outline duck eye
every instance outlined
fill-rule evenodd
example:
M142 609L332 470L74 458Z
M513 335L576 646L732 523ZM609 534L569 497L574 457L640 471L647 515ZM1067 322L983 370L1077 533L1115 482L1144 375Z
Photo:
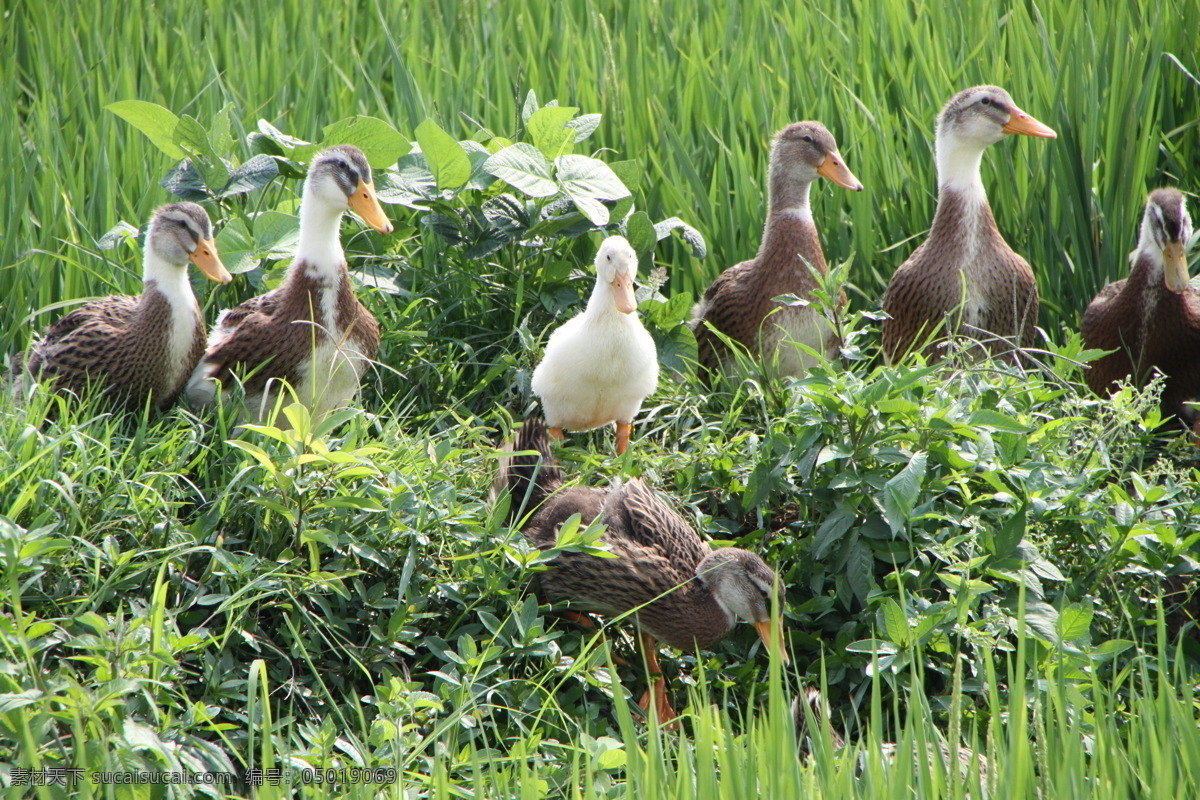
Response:
M980 101L982 105L986 106L991 105L991 99L985 95Z
M813 143L813 138L809 135L805 135L801 138L806 142L809 143Z

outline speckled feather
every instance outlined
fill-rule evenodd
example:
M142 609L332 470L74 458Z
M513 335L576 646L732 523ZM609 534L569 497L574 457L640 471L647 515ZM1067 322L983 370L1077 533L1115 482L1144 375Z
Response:
M609 488L563 487L563 479L550 454L550 440L540 419L525 422L511 449L515 451L536 451L538 455L512 455L501 473L512 497L511 517L515 520L533 509L522 530L534 545L545 550L556 544L559 528L572 514L580 514L585 525L598 518L607 528L603 539L618 558L603 559L580 553L563 553L540 578L542 592L551 600L568 602L580 610L617 615L649 603L637 613L638 626L663 643L682 649L711 646L725 637L734 624L703 582L695 578L697 567L712 551L684 520L639 479ZM771 584L775 575L752 553L729 550L758 565L747 569L766 572L765 583Z
M169 408L183 389L192 369L203 355L205 346L205 325L193 300L195 328L194 341L185 363L172 365L168 333L171 327L172 310L170 302L150 281L141 297L113 296L89 303L67 314L48 329L42 339L31 346L25 360L28 371L40 381L54 379L56 390L82 394L89 383L104 385L106 394L130 410L140 409L148 397L157 409Z
M981 339L993 354L1009 351L1009 346L992 340L988 333L1012 340L1020 330L1021 346L1033 345L1040 299L1034 275L1027 262L1010 248L997 229L992 212L986 201L972 207L953 191L943 190L930 234L893 275L883 301L883 310L892 317L882 325L883 351L895 362L947 320L945 325L925 351L928 358L938 356L938 340L944 339L947 330ZM961 319L954 315L962 303ZM965 294L962 287L964 277L968 281ZM966 232L974 230L975 239Z
M1143 255L1136 261L1129 279L1108 284L1089 304L1082 321L1082 337L1088 347L1116 351L1092 363L1085 376L1088 385L1098 394L1105 396L1115 391L1117 382L1130 378L1138 385L1144 385L1156 369L1168 377L1160 400L1164 416L1174 415L1191 422L1198 414L1182 404L1200 398L1200 293L1189 287L1182 295L1171 292L1158 280L1152 279L1149 258Z
M381 334L376 319L354 295L344 262L340 271L338 286L330 288L310 276L302 263L296 262L290 270L284 284L272 292L252 299L226 312L218 322L218 331L228 333L203 358L211 366L207 374L229 386L233 372L243 379L247 394L262 393L271 379L284 379L296 387L302 376L302 368L311 358L315 345L330 339L331 332L313 321L319 318L323 294L328 291L337 291L335 331L347 332L352 347L368 359L377 358Z

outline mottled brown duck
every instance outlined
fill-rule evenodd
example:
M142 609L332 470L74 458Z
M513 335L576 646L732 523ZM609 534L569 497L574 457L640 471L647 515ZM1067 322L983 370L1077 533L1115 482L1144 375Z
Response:
M1129 278L1106 285L1087 306L1082 323L1082 337L1087 347L1115 351L1093 362L1085 375L1089 387L1104 397L1115 391L1122 380L1144 386L1155 373L1162 373L1166 379L1160 405L1164 416L1175 416L1200 436L1200 414L1186 402L1200 400L1200 292L1189 286L1186 248L1193 230L1184 195L1174 187L1154 190L1146 202L1137 249L1130 254L1131 268Z
M775 572L755 554L738 548L711 549L676 512L638 478L606 489L564 486L563 476L552 460L549 435L540 419L530 419L523 425L501 470L499 484L508 489L511 499L510 522L520 522L524 535L540 550L554 547L561 524L577 513L585 524L598 521L607 527L602 540L617 557L601 558L581 553L563 552L539 578L541 593L550 601L567 603L575 610L614 616L634 612L652 684L639 703L665 724L674 719L655 649L655 640L683 650L711 647L726 637L739 619L751 623L767 646L776 649L786 659L777 620L772 620L772 607L783 609L783 591Z
M376 320L355 296L340 239L341 218L346 210L353 210L373 229L385 235L393 230L376 197L369 163L359 148L343 144L323 151L313 159L305 182L300 210L300 230L296 256L279 288L222 313L210 337L207 350L188 384L188 397L195 404L210 404L240 383L244 389L247 415L261 421L273 408L281 390L280 381L287 381L297 400L317 416L347 404L358 391L362 374L378 353L380 337Z
M978 340L987 353L1010 353L1014 345L1033 345L1039 302L1036 280L1026 260L1011 249L998 231L979 172L984 149L1010 134L1055 138L1056 132L1019 109L1004 88L980 85L953 96L937 118L935 145L938 179L938 203L929 236L895 272L884 295L883 310L890 316L882 324L883 351L886 362L894 364L914 349L923 351L930 360L945 355L946 335L959 334Z
M636 253L623 236L611 236L603 241L595 257L597 279L586 309L554 331L546 346L544 356L532 375L531 388L540 399L553 438L563 439L563 430L586 431L616 422L616 453L621 456L627 449L633 422L645 398L656 390L659 374L656 344L637 316L634 286L638 263Z
M110 296L74 309L51 326L40 340L32 344L24 359L24 369L37 381L52 382L56 391L81 394L89 384L99 387L119 405L136 412L148 402L158 410L171 406L185 387L188 377L204 352L206 328L188 276L188 263L194 263L204 275L222 285L232 278L219 259L213 237L212 225L206 210L193 203L175 203L155 210L146 233L143 262L143 293L139 296Z
M701 377L706 380L731 357L725 345L707 326L742 345L769 365L777 358L778 375L801 376L815 361L792 343L801 343L832 358L839 347L837 336L816 305L784 305L774 298L789 294L810 302L818 281L813 272L824 275L828 270L809 203L811 186L820 175L845 188L860 192L863 187L844 163L832 134L820 123L810 121L791 124L776 134L769 163L768 212L760 246L755 258L728 268L712 283L694 310L693 330L696 336ZM846 303L844 292L840 298L839 309Z

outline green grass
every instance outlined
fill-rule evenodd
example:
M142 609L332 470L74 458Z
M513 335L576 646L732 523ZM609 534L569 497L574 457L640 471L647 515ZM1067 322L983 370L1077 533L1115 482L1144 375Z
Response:
M677 334L677 315L661 301L691 293L758 246L768 136L788 121L817 117L829 126L866 191L858 195L821 183L815 206L830 262L848 262L853 310L868 311L928 225L934 205L932 118L950 94L973 83L998 82L1060 139L1004 141L986 154L984 178L1002 231L1038 272L1051 346L1045 368L1027 374L960 363L926 369L877 367L875 324L855 313L845 322L849 364L821 367L791 387L749 380L702 393L692 381L666 382L647 404L631 456L612 460L610 432L572 436L563 468L591 485L639 474L664 491L707 539L756 549L788 580L789 669L770 664L747 629L707 653L662 656L679 706L693 701L681 735L647 729L631 704L645 684L624 622L607 627L614 650L634 665L613 665L595 634L557 619L528 592L533 553L487 502L497 443L534 405L527 377L548 329L581 302L592 241L549 241L531 252L508 248L477 262L440 243L408 207L387 207L403 236L349 239L352 260L393 270L399 290L361 290L384 332L380 364L358 409L319 427L296 417L294 431L235 429L231 415L112 418L96 400L0 399L0 785L13 798L12 767L232 771L289 766L395 768L396 784L350 787L356 797L963 797L983 789L939 767L936 741L969 744L992 761L990 795L1187 797L1200 789L1194 589L1200 552L1200 469L1187 441L1158 433L1153 389L1099 402L1079 386L1077 318L1093 291L1123 273L1147 187L1170 181L1193 190L1200 165L1199 4L1118 4L1101 12L1065 2L719 4L566 2L310 3L134 3L85 19L77 3L15 2L0 27L0 79L8 106L0 149L0 353L16 352L69 301L139 287L135 248L101 251L95 240L121 219L139 224L168 196L156 183L173 164L104 105L137 97L208 123L229 103L238 142L263 118L302 139L353 113L382 117L408 136L429 116L456 136L517 134L526 92L605 116L588 145L643 166L636 202L655 219L678 215L705 235L711 255L698 261L674 238L655 252L668 280L641 308L658 336ZM839 754L820 735L803 757L787 709L792 692L821 684L851 747ZM294 201L297 182L281 180L235 204L239 215ZM268 274L199 294L208 314L260 289ZM87 786L87 796L130 796L123 788ZM257 797L289 796L290 789L264 786Z

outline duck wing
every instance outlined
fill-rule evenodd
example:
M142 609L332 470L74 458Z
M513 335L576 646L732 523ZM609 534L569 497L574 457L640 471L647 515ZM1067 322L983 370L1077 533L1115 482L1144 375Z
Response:
M1134 369L1130 354L1131 350L1140 350L1138 324L1140 314L1134 305L1122 302L1122 296L1128 281L1123 279L1109 284L1102 289L1089 304L1083 315L1081 333L1084 344L1089 348L1115 351L1092 362L1084 375L1086 383L1097 394L1106 395L1114 391L1118 382L1132 376ZM1127 320L1132 324L1122 324Z
M686 579L694 576L695 568L710 550L683 517L666 503L640 479L633 479L622 486L609 501L609 506L618 505L628 523L617 531L640 547L657 552L674 564Z
M693 330L697 343L697 359L703 369L713 369L718 367L727 349L723 342L706 326L705 321L726 336L750 348L757 340L758 330L765 312L762 308L760 293L755 291L755 260L740 263L723 271L706 290L696 309Z
M40 340L31 346L25 362L30 373L34 375L45 372L59 376L61 384L69 388L79 388L86 384L89 367L94 372L104 353L119 349L118 342L138 307L139 297L113 296L91 302L72 311L50 326Z

